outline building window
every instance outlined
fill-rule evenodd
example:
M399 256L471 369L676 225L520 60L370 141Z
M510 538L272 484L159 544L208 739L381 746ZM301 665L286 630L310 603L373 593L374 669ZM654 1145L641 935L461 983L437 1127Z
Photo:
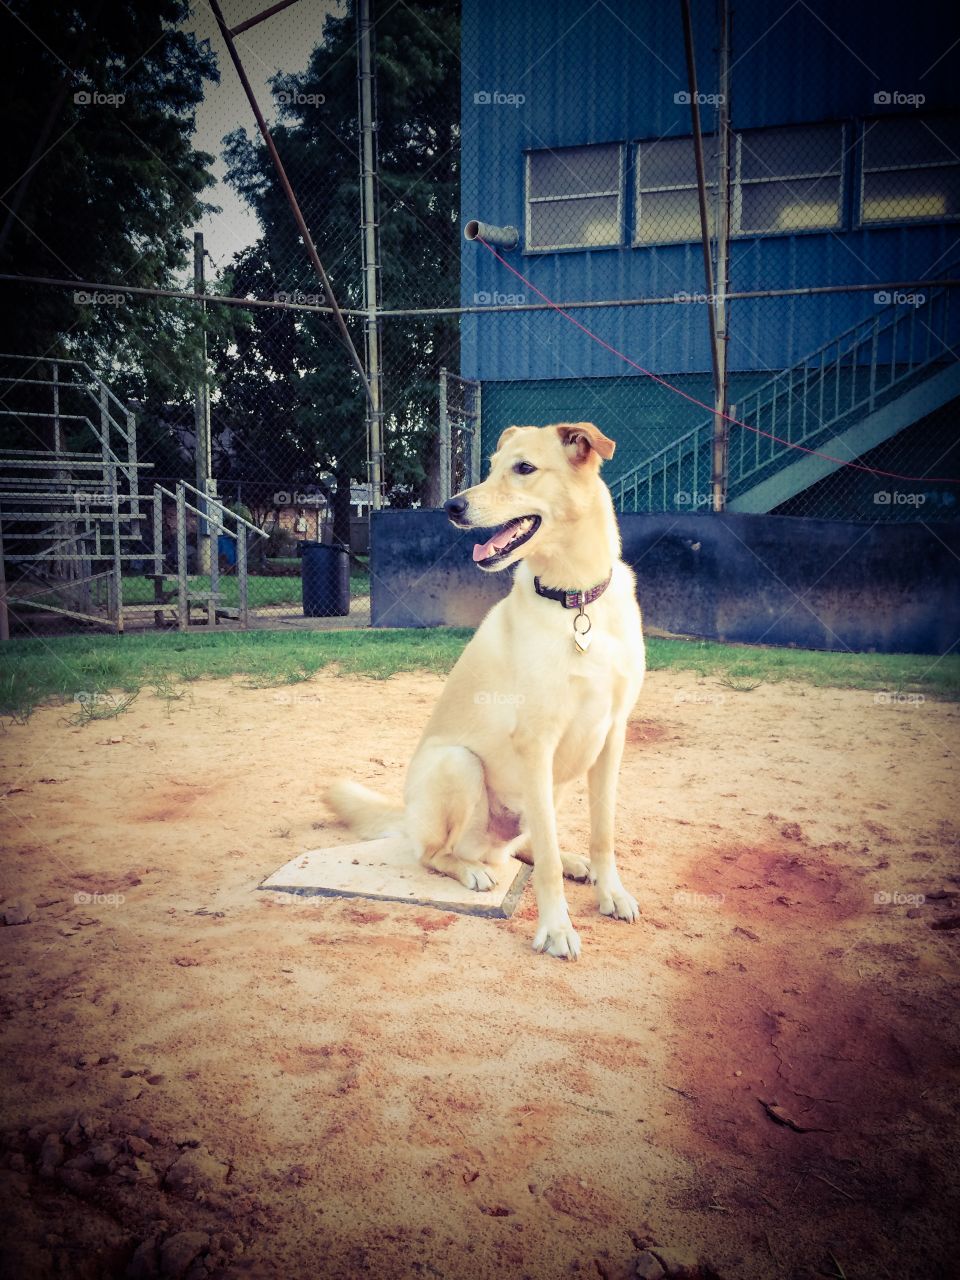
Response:
M950 219L960 217L960 120L917 117L864 121L862 136L863 159L860 198L860 221L862 225Z
M585 248L620 244L622 240L623 147L619 144L604 144L531 152L526 154L526 248L530 250Z
M733 234L748 235L785 234L807 230L829 230L841 227L845 140L845 129L839 125L818 125L749 131L736 135L732 197L731 228Z
M692 137L647 140L638 144L636 159L636 206L634 243L639 245L700 240L701 232L694 146ZM709 229L714 234L717 183L716 136L706 134L703 139Z

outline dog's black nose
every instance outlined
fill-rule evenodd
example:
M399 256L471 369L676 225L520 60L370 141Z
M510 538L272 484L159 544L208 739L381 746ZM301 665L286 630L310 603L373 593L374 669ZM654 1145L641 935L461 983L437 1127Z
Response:
M444 510L448 517L451 521L458 524L462 522L468 506L468 499L458 495L448 499L444 504Z

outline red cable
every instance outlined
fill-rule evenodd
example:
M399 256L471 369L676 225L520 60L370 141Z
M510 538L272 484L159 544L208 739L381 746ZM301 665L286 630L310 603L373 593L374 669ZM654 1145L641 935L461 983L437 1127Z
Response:
M593 340L626 363L665 388L674 392L714 416L719 416L732 424L765 437L793 449L828 460L836 464L879 476L915 483L960 484L960 478L936 477L916 477L870 467L854 462L837 458L819 451L792 442L739 420L725 413L719 414L708 405L645 368L601 338L547 296L500 255L488 242L477 236L477 240L504 266L538 296L550 307L577 327Z

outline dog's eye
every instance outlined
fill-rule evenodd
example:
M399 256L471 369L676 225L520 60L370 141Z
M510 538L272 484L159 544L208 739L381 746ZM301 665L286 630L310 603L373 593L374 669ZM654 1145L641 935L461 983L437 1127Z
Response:
M517 474L526 476L534 473L537 469L534 465L524 461L520 461L514 464L513 471Z

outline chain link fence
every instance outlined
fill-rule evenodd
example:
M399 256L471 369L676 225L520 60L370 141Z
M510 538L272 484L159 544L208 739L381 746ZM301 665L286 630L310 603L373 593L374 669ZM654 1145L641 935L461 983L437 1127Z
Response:
M64 565L41 538L42 566L27 545L61 497L88 513L65 455L89 454L119 478L117 521L99 520L99 550L122 555L123 599L151 626L184 591L198 596L192 621L302 619L301 562L305 545L349 549L351 624L368 621L370 509L432 506L477 480L506 425L592 419L619 445L605 472L620 511L712 511L720 489L727 510L867 521L956 519L958 308L955 221L960 215L960 123L949 105L950 56L909 100L912 73L880 81L834 49L816 73L792 66L792 43L831 40L805 5L777 25L757 0L729 15L724 4L693 3L686 41L682 5L667 7L641 39L633 6L620 1L588 10L563 3L532 21L533 5L441 1L376 7L370 16L372 85L365 131L355 7L325 11L303 2L242 32L256 5L224 4L240 57L253 74L286 172L354 343L379 391L371 409L247 102L234 93L212 117L211 62L232 85L235 77L211 19L170 0L163 28L140 30L128 5L114 19L129 28L118 53L92 9L78 8L69 77L58 63L57 3L10 29L11 80L29 76L52 108L45 124L25 117L24 140L8 157L0 285L28 322L3 327L4 543L14 578L47 590ZM84 186L72 197L102 224L104 188L167 201L167 218L135 228L105 259L49 222L59 134L81 139ZM135 425L136 485L103 451L130 448L101 417L95 379ZM75 393L90 403L70 419L54 359L83 361ZM197 78L193 100L159 91L175 53ZM79 520L70 526L81 568L95 525ZM55 453L44 486L24 455ZM197 119L220 159L196 150ZM470 242L461 233L470 218L490 224ZM204 231L190 273L191 234L199 218ZM934 62L923 22L916 57ZM856 56L877 62L876 38ZM795 74L803 93L776 91Z

